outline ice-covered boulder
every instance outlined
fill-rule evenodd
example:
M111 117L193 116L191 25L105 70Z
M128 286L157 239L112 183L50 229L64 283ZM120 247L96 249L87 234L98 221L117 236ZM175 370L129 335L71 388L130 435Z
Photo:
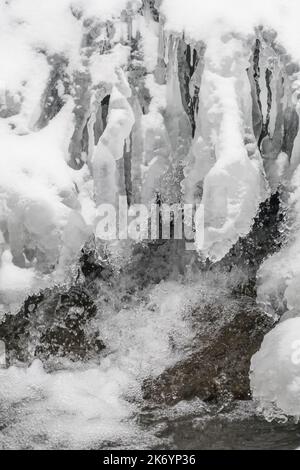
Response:
M197 332L189 356L164 372L157 378L147 380L144 385L144 397L156 403L174 404L182 400L190 400L197 397L203 400L250 399L249 369L251 357L259 348L264 336L274 324L255 304L252 299L243 296L237 299L229 298L214 298L213 302L199 306L193 314L196 322L195 327Z
M289 318L279 324L265 336L260 349L253 357L251 361L251 386L253 397L259 400L261 406L269 418L280 416L280 414L300 417L300 316L292 318Z

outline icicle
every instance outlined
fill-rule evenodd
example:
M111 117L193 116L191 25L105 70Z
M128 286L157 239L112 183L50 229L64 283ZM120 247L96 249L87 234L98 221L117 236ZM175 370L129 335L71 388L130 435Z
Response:
M91 168L91 162L94 151L95 145L95 138L94 127L96 120L96 113L92 112L89 120L88 121L87 127L88 135L88 147L87 162L89 167Z
M294 144L291 160L290 170L291 174L293 173L300 163L300 129L299 127L298 131ZM299 100L300 94L300 74L297 74L294 78L292 84L293 93L292 98L292 103L295 108L299 118L300 120L300 104Z
M5 83L2 79L0 82L0 108L4 107L6 104L6 88Z
M169 51L170 43L172 39L172 35L168 33L165 33L165 47L164 49L165 53L164 60L166 64L168 64L169 56Z
M135 118L135 123L132 130L132 140L131 163L132 189L132 199L133 203L140 203L140 199L142 183L142 159L144 148L144 143L142 127L141 121L142 119L142 110L137 97L134 97L132 106Z
M110 100L108 119L106 128L99 140L99 142L95 149L92 159L96 205L98 205L104 202L114 204L116 195L118 191L117 185L116 162L123 157L124 145L127 138L128 138L134 123L134 114L126 98L131 96L131 92L128 83L124 74L121 70L118 70L118 85L113 87Z
M167 98L167 104L168 108L172 110L173 113L175 113L182 110L182 105L180 93L180 89L178 77L178 65L177 56L178 42L178 38L171 37L169 44L168 64L167 69L167 86L166 90Z
M190 65L192 69L194 66L194 47L193 49L190 45Z
M180 42L179 37L174 37L170 40L169 47L169 56L167 68L166 89L167 104L165 122L166 128L168 132L172 149L171 158L170 157L171 163L174 163L184 159L190 146L191 138L191 130L188 117L183 107L182 96L179 80L178 50Z
M269 119L269 133L272 138L275 131L276 119L278 112L278 102L282 94L280 90L281 90L282 86L282 81L283 77L278 62L274 60L272 68L272 79L270 84L272 96L272 100Z
M131 39L136 39L137 35L137 34L139 30L138 20L135 18L133 18L131 24L132 25L131 28Z
M129 152L130 150L130 140L129 135L125 140L126 152Z
M159 26L159 34L158 53L158 59L160 59L164 60L165 56L165 47L166 41L164 29L164 24L162 19L160 19Z
M5 344L1 339L0 342L0 368L5 368L6 366L6 349Z
M229 47L224 43L214 44L206 59L206 68L203 74L200 93L200 102L197 129L190 156L190 163L185 170L185 178L183 185L187 202L203 202L206 222L204 252L213 259L221 259L242 234L248 233L260 202L267 196L267 192L262 190L265 186L264 176L262 170L262 162L256 152L256 160L250 160L245 147L243 131L248 118L244 121L242 110L249 110L249 105L244 103L239 97L241 88L248 86L246 72L247 54L245 50L244 63L241 59L241 43L232 39L231 49L237 52L228 54ZM215 61L214 50L223 55Z
M162 115L157 112L153 111L142 117L142 123L144 135L143 170L142 203L149 204L153 201L157 193L161 194L163 192L163 188L161 185L161 176L165 174L169 166L170 144Z

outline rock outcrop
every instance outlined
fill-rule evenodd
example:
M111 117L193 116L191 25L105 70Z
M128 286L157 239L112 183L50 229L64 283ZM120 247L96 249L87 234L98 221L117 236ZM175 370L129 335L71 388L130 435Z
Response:
M144 384L144 398L159 404L163 403L172 405L182 400L189 400L197 397L205 401L212 401L222 399L235 399L244 400L250 398L249 372L251 356L259 349L264 336L273 327L273 321L262 312L249 297L243 296L236 299L217 299L212 303L200 307L194 312L195 320L195 327L199 330L193 345L191 354L184 360L164 372L157 378L147 380Z
M45 362L50 359L66 357L71 360L85 360L93 358L105 347L98 337L99 333L95 330L91 333L88 327L91 320L96 314L96 307L87 292L79 286L74 286L70 288L62 288L46 289L38 294L28 297L19 313L15 315L6 315L0 326L0 339L4 341L6 349L6 359L8 364L14 364L19 361L25 363L31 363L36 357Z

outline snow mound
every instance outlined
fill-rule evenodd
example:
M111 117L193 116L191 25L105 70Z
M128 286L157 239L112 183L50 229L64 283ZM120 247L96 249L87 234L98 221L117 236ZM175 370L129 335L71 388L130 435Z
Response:
M270 332L264 338L261 348L253 357L251 363L251 373L250 375L253 397L259 400L266 413L269 408L274 406L284 414L293 416L300 417L300 317L288 319L279 324ZM272 418L272 411L270 415Z

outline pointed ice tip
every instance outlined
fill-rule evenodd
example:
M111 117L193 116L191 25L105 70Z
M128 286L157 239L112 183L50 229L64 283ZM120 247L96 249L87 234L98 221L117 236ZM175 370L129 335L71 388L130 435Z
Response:
M126 77L125 73L123 69L119 67L118 66L115 70L115 71L118 81L116 84L117 89L119 90L121 94L127 98L131 97L131 90Z
M6 350L4 341L0 340L0 368L5 368L6 366Z

